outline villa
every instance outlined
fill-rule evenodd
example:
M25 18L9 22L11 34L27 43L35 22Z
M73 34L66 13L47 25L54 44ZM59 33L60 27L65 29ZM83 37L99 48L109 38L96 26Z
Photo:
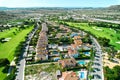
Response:
M74 42L77 46L81 46L82 44L82 40L74 40Z
M82 38L79 36L74 36L74 40L80 40Z
M63 25L60 25L60 29L64 30L64 32L72 32L69 28Z
M71 67L75 67L77 63L75 59L73 58L69 59L60 60L58 61L59 65L63 66L61 67L64 68Z
M54 38L61 38L63 36L67 36L68 33L60 33L56 34L56 37Z
M79 47L75 44L71 44L71 48L74 49L78 49Z
M77 46L81 46L82 45L82 41L80 36L76 33L72 34L69 36L73 37L74 41L74 44Z
M70 46L68 49L68 55L72 58L77 58L79 55L78 51L76 49L72 49Z
M82 41L80 36L76 35L75 34L73 38L74 40L74 44L71 44L70 48L69 46L68 49L68 55L71 57L76 58L80 55L79 54L77 50L80 48L78 47L82 45Z
M41 53L37 53L35 57L36 57L35 60L48 60L48 56L47 52L48 54L47 50L43 51L43 50L39 52Z
M69 72L62 72L62 76L57 80L79 80L79 78L76 73L72 71L67 71Z
M75 35L73 39L74 39L74 44L71 44L70 48L69 46L68 49L68 55L71 57L76 58L80 55L79 54L77 50L80 48L78 47L82 45L82 41L80 36L76 35L78 36Z

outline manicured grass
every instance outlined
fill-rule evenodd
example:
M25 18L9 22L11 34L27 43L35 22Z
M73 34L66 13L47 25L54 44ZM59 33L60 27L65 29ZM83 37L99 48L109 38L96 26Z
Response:
M19 29L15 27L13 28L12 28L9 30L5 30L4 32L0 32L0 38L3 38L10 37L14 36L13 32L16 32L16 29Z
M4 38L11 37L11 40L5 43L0 43L0 58L8 58L11 62L13 60L14 56L13 56L15 53L16 48L19 44L20 42L25 40L25 36L33 29L33 26L30 27L20 31L19 32L15 30L16 28L11 29L10 31L8 30L4 32L0 32L0 38ZM3 68L0 68L0 80L3 80L6 76L6 74L4 73L2 73ZM13 34L13 32L16 32L16 35Z
M71 26L74 26L74 27L80 27L81 29L84 29L85 31L90 31L93 34L96 35L97 37L106 37L107 39L110 39L110 43L111 45L115 46L115 49L120 50L120 47L119 46L120 46L120 44L117 43L115 42L120 42L120 40L119 39L120 39L120 29L119 32L117 32L114 29L110 29L111 28L97 27L97 26L89 26L88 23L71 23L71 22L65 22ZM119 38L119 39L118 38Z

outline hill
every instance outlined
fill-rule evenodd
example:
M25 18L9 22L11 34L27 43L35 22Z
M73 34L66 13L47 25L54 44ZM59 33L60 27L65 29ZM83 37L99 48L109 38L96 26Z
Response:
M120 11L120 5L113 5L109 7L108 8L108 9L113 10L115 10Z

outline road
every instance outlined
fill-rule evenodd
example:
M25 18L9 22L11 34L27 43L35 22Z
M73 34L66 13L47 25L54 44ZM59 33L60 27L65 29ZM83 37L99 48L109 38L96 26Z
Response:
M111 23L120 24L120 21L107 20L102 19L90 18L93 20L98 21Z
M105 22L111 23L120 24L120 21L108 20L103 19L99 19L95 18L85 17L84 19L92 21L96 21Z
M19 64L17 65L17 69L16 76L15 80L24 80L24 73L26 61L24 57L28 56L27 55L27 51L28 51L29 44L33 36L37 30L39 26L38 24L38 26L34 28L32 32L28 35L28 37L26 41L26 45L24 47L24 51L22 55L20 57Z
M94 76L92 80L104 80L103 66L102 57L102 52L101 47L95 38L91 36L91 40L92 39L94 43L93 43L96 50L95 57L94 61L93 62L92 69L93 67L93 72L90 72L91 75Z

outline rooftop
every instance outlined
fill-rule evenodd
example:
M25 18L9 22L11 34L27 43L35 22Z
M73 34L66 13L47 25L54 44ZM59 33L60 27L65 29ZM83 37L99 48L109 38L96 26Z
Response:
M62 77L58 79L61 80L79 80L79 78L76 74L76 73L72 71L67 71L69 72L62 72Z

